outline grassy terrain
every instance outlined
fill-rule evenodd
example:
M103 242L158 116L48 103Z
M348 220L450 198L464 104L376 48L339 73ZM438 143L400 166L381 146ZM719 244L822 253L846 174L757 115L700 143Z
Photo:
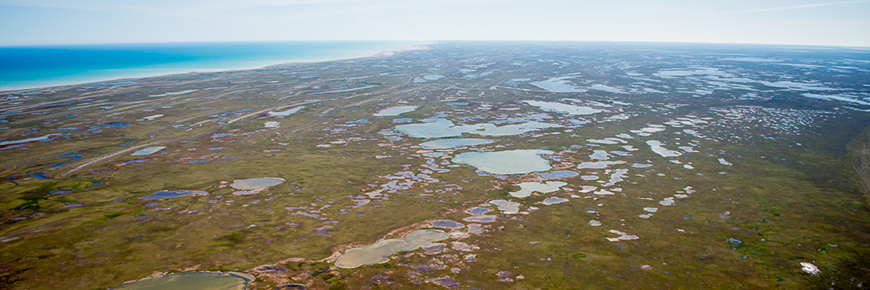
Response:
M749 82L745 88L722 88L699 76L668 78L655 76L658 70L710 66L743 77L772 81L784 74L791 80L862 89L862 73L844 75L777 68L770 64L722 62L712 57L717 51L648 52L621 47L590 47L581 54L574 48L548 44L492 47L454 44L387 57L278 66L257 70L153 77L128 85L46 88L36 94L0 93L2 140L14 140L58 133L48 141L0 147L0 289L91 289L111 287L159 272L205 270L246 272L257 276L250 289L268 289L295 282L313 289L442 289L433 278L449 277L465 288L493 289L628 288L677 289L813 289L831 285L870 285L867 272L870 213L866 193L870 175L869 114L836 103L805 98L793 91ZM498 218L478 234L456 229L443 253L428 255L419 250L394 254L388 262L344 270L333 265L336 252L431 227L430 220L447 219L466 224L467 208L488 206ZM556 152L548 161L553 167L599 179L565 178L562 190L521 199L509 195L519 182L541 180L536 174L498 177L477 173L475 168L448 162L461 152L546 148ZM443 150L445 157L427 157L419 144L427 140L396 134L394 118L411 118L415 124L436 116L458 124L544 122L565 126L510 136L463 136L497 141L481 147ZM602 114L570 116L529 107L523 100L562 102L599 108ZM277 176L286 182L248 196L228 186L234 180ZM586 88L585 92L552 94L530 83L568 75L570 84ZM622 163L606 169L576 169L579 163L591 160L592 150L605 150ZM209 194L151 201L139 199L161 190L197 190ZM487 202L497 199L520 202L522 214L502 214ZM393 105L416 105L418 110L391 118L371 115ZM650 150L647 140L661 141L680 156L666 158ZM166 145L159 153L131 157L133 149ZM266 114L300 105L306 108L281 119ZM371 194L392 182L414 181L405 188ZM604 187L616 169L629 169L623 180ZM801 270L801 262L814 263L822 272L817 277ZM609 189L613 196L582 192L584 185ZM623 136L618 144L596 144L587 140ZM568 202L544 206L546 197L564 197ZM844 56L805 55L819 61L834 61ZM148 96L185 90L198 90L187 94L158 97ZM421 76L440 73L442 80L421 82ZM637 133L653 125L661 126L661 132ZM374 88L345 92L339 90L376 84ZM263 128L266 121L280 121L279 128ZM620 236L615 230L638 239L606 240ZM595 84L609 86L611 91L591 89ZM412 172L418 180L394 176ZM432 172L433 163L450 172ZM158 114L165 116L149 121L142 118Z

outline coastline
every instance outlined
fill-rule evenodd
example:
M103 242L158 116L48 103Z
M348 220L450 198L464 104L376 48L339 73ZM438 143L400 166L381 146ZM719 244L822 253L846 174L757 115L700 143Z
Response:
M0 84L0 94L10 94L51 90L60 90L89 85L103 85L110 86L114 83L123 84L131 84L128 82L144 79L166 77L178 75L244 71L273 68L285 65L304 64L374 58L390 56L409 51L429 49L428 45L433 42L404 43L400 49L384 50L377 50L373 53L369 52L362 56L351 53L330 57L295 59L291 58L286 60L266 60L261 63L243 66L232 66L212 68L171 68L159 69L155 72L141 72L141 67L139 73L126 73L120 72L116 74L108 72L79 80L61 81L54 83L50 81L44 84L7 88ZM127 70L125 69L112 69L104 71L119 70ZM111 74L116 76L107 76Z

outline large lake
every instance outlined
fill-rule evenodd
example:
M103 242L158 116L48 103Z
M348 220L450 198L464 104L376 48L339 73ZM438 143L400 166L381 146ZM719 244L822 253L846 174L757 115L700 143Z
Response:
M385 51L405 50L414 46L411 42L359 41L334 41L302 42L293 42L171 43L147 44L116 44L14 47L0 47L0 90L8 90L102 81L123 78L145 77L196 71L216 71L232 69L248 69L294 61L324 61L372 56Z

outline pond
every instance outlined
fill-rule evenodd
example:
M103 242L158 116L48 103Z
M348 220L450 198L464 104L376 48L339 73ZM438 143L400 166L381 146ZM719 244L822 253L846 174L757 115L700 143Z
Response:
M208 195L208 192L202 191L183 190L169 191L165 190L161 190L156 192L149 196L141 197L137 199L144 200L151 200L164 199L175 198L183 196L191 196L204 195Z
M392 116L396 116L400 115L404 113L415 111L418 107L416 106L394 106L387 108L383 109L378 112L373 114L373 116L383 117Z
M561 125L532 121L519 124L514 124L502 126L496 126L495 124L485 123L458 126L449 120L441 119L425 119L424 123L401 125L395 126L395 130L399 131L411 137L418 138L435 138L458 137L465 133L486 136L507 136L516 135L548 128L561 128Z
M650 146L652 151L662 156L663 157L676 157L682 155L680 152L668 149L663 147L664 143L661 142L656 140L650 140L645 142Z
M244 290L252 279L243 274L208 272L187 272L183 273L166 275L145 278L134 282L111 289L136 290Z
M138 156L149 155L157 152L161 150L167 148L164 146L157 146L153 147L149 147L136 151L132 154L130 155L134 156Z
M538 175L545 179L559 179L570 178L578 176L579 174L575 172L569 171L553 171L551 172L544 172L538 173Z
M480 216L485 214L490 211L491 211L491 209L478 207L473 207L469 209L468 208L467 213L474 216Z
M579 169L602 169L606 168L611 165L621 164L626 163L623 161L598 161L594 162L582 162L576 167Z
M432 227L440 228L453 229L466 227L462 224L451 220L439 220L431 222Z
M496 141L486 139L464 138L456 138L454 139L444 139L429 141L419 144L420 147L426 149L450 149L458 147L471 146L490 144Z
M553 78L542 81L530 82L530 84L550 92L567 93L586 92L587 90L573 86L568 80L572 77L563 77Z
M497 206L499 210L500 210L505 214L515 214L519 213L519 209L520 203L508 201L500 199L496 200L493 200L489 202L489 203Z
M247 190L257 190L280 184L285 180L281 178L274 178L264 177L262 178L255 178L239 180L235 180L230 186L236 189Z
M413 232L402 238L394 239L385 239L369 245L354 248L346 250L345 254L338 258L334 265L340 268L355 268L364 265L385 263L389 260L388 256L405 251L411 251L431 245L435 242L450 238L448 234L441 230L427 229L421 229Z
M599 113L603 111L601 110L586 106L579 106L571 105L555 102L535 101L529 100L522 101L528 104L539 108L544 111L562 113L570 115L589 115Z
M540 155L553 154L553 151L537 149L521 149L519 150L512 150L488 152L467 152L456 155L451 161L458 164L466 164L477 168L478 170L493 174L523 174L533 172L548 171L552 168L547 160Z
M284 117L297 112L306 107L304 106L299 106L283 111L277 112L273 111L269 111L267 114L270 116L275 117Z
M564 182L554 181L550 181L546 182L524 182L516 184L522 188L518 191L508 193L512 196L518 198L522 198L529 197L533 192L546 193L554 192L560 190L561 187L568 184Z
M550 198L546 198L542 203L542 204L547 205L559 204L560 203L568 202L569 200L564 198L554 197L548 197Z
M49 134L40 137L36 137L24 139L16 140L0 141L0 146L18 144L31 142L38 141L42 141L47 140L53 136L59 135L57 134Z

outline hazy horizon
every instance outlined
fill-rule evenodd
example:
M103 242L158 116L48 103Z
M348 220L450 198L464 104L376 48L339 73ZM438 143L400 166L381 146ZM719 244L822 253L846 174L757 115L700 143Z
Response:
M674 0L650 2L632 0L607 3L588 1L496 1L490 0L422 2L387 0L341 0L319 1L300 0L212 1L196 0L174 1L157 0L145 2L96 0L0 0L0 46L24 46L143 43L294 41L574 41L805 45L845 47L870 47L869 21L865 16L870 10L870 1L732 1L725 3L686 3Z
M357 40L347 39L325 39L323 40L229 40L225 41L217 40L189 41L164 41L142 42L100 42L78 43L32 44L22 44L0 45L0 48L57 47L117 46L134 45L168 45L201 44L268 43L316 43L339 42L406 42L423 46L433 44L456 42L490 42L494 43L505 42L536 42L545 43L549 42L558 43L608 43L672 45L720 45L753 46L824 48L842 48L847 49L870 50L870 45L862 46L815 44L790 44L760 43L725 42L701 42L679 41L642 41L620 40L583 40L511 39L463 40L406 40L384 39Z

